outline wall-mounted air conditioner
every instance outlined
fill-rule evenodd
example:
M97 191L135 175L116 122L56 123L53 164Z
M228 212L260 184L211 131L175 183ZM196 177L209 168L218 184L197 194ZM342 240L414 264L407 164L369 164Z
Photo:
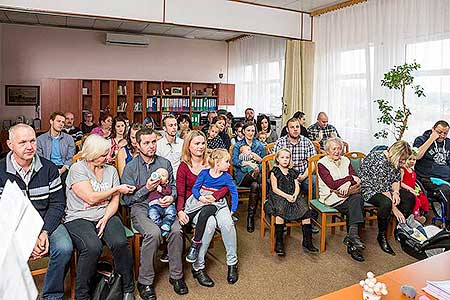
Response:
M135 35L125 34L107 33L106 36L106 44L108 45L129 46L142 47L146 47L149 45L150 41L149 37L144 35Z

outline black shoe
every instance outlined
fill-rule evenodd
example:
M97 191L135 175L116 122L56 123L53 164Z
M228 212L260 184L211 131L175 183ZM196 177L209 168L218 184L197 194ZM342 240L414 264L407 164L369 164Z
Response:
M200 285L207 287L212 287L214 286L214 282L208 275L204 269L199 269L201 270L196 271L193 269L191 269L193 276L197 280Z
M350 245L352 246L348 246L347 249L348 254L350 254L353 259L359 262L361 262L365 261L365 260L362 254L358 248L355 247L357 246Z
M308 252L313 253L317 253L320 251L311 243L308 244L308 243L303 242L302 245L303 249Z
M197 259L198 258L198 254L201 244L202 243L197 243L193 241L191 244L190 249L189 247L188 253L186 257L186 261L190 263L194 263Z
M161 256L160 259L161 262L164 263L168 263L169 261L169 257L167 251L164 251Z
M139 293L140 298L143 300L155 300L157 299L155 291L153 285L144 285L138 282L137 284L137 288Z
M312 233L315 234L319 233L320 231L319 227L314 224L311 224L312 228Z
M313 253L316 253L320 251L315 247L314 246L312 242L312 228L311 224L302 224L302 228L303 238L302 245L305 251Z
M254 216L248 216L247 219L247 232L251 233L254 232L255 228L255 225Z
M377 240L382 250L383 251L389 254L394 256L396 255L395 253L389 244L387 240L386 233L384 232L379 232L378 237L377 235Z
M188 288L183 278L179 279L175 279L169 278L169 283L173 285L173 288L175 292L179 295L184 295L188 293Z
M285 252L283 240L283 236L284 224L275 224L275 253L279 256L285 256Z
M238 268L237 263L234 265L228 266L227 282L230 284L233 284L237 282L238 280Z
M343 241L343 243L347 246L353 246L361 250L364 250L366 247L364 243L358 238L360 237L351 237L348 235L346 235Z

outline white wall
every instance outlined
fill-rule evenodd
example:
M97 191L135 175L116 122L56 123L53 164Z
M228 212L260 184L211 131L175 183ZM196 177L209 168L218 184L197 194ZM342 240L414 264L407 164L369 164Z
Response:
M104 32L44 27L4 24L0 40L0 51L3 55L0 61L0 88L3 94L4 84L28 84L39 85L42 78L81 78L104 79L157 80L212 82L225 82L227 75L227 43L218 41L194 40L176 38L151 36L149 47L145 48L110 46L104 44ZM20 114L24 114L30 118L34 117L34 107L5 107L2 94L0 108L0 120L13 119ZM223 80L218 78L219 72L224 74Z

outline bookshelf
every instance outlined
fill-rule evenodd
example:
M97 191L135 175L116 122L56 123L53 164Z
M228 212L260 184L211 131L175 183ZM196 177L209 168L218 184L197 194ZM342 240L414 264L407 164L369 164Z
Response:
M126 80L110 80L80 79L71 81L78 82L80 105L81 109L73 112L82 121L82 111L92 110L95 122L97 122L101 113L109 113L113 116L120 116L128 118L131 122L143 122L146 117L151 117L155 122L156 128L161 129L161 122L165 115L170 114L177 116L181 114L189 114L195 129L201 126L205 116L209 110L217 110L219 105L234 105L234 84L188 82L166 81ZM55 83L64 79L47 79L42 82L44 89L46 82L52 82L52 85L48 84L47 89L51 92Z

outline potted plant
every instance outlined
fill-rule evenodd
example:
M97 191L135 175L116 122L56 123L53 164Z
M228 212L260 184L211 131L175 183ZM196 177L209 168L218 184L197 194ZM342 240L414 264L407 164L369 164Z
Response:
M419 69L422 66L414 61L414 62L410 64L406 63L399 66L395 66L388 72L384 74L384 77L381 82L381 85L390 89L399 90L401 93L402 101L402 105L394 111L394 107L390 103L390 102L384 99L380 99L373 101L378 104L378 108L381 113L381 116L377 118L377 122L388 126L388 127L374 134L375 138L387 138L389 132L392 133L397 141L402 139L404 133L408 127L408 120L411 113L406 104L406 89L409 85L418 97L425 97L423 88L419 85L413 85L414 77L411 73Z

